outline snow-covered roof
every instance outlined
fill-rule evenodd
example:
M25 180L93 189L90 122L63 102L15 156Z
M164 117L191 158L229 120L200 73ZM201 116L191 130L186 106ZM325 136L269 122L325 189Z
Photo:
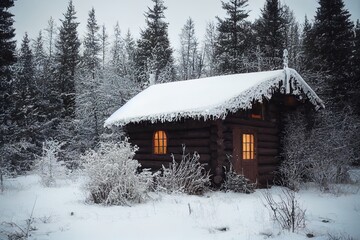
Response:
M260 72L218 76L191 80L152 85L138 94L110 116L104 123L108 127L112 125L121 126L130 123L145 121L157 122L174 121L184 118L202 119L214 119L223 118L230 112L235 112L241 109L251 109L253 102L261 102L265 99L271 99L273 93L281 87L280 91L283 93L290 93L290 86L291 84L292 94L297 95L300 99L306 97L314 105L316 109L324 108L323 102L296 71L289 68L280 70Z

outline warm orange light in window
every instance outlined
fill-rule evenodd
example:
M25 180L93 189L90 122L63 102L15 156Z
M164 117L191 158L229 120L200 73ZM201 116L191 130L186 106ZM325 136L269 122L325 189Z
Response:
M243 155L243 159L246 160L251 160L255 158L254 140L254 134L243 134L242 137L242 142L243 150L242 148Z
M165 131L157 131L154 133L153 142L154 150L154 154L166 154L167 150L167 137Z
M261 114L251 114L251 118L256 119L262 119L262 118Z

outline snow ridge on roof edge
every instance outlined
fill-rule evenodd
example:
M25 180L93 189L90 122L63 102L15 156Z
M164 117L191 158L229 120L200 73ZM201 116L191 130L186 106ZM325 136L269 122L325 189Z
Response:
M314 106L316 110L318 110L325 107L323 102L297 72L293 69L288 68L284 70L284 75L275 77L254 86L244 91L239 95L226 101L219 105L206 109L168 113L156 114L153 115L130 118L123 119L111 122L105 121L104 127L109 127L113 125L118 126L123 126L129 123L137 123L143 121L150 121L151 123L160 122L170 122L177 121L184 118L189 118L199 120L224 119L228 113L233 113L241 109L250 109L253 102L262 102L264 98L270 100L274 92L280 88L280 84L282 81L281 93L287 93L286 84L291 84L296 87L291 94L298 96L299 99L303 99L305 95ZM287 73L289 75L288 80L286 77ZM284 81L290 81L287 83Z

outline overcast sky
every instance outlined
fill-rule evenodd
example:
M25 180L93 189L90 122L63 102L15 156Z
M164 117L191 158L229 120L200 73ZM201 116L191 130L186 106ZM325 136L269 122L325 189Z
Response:
M145 19L144 14L147 10L147 6L152 7L153 5L152 0L73 0L78 20L81 24L78 28L79 36L82 39L84 35L89 10L93 7L95 8L96 17L99 25L105 24L109 35L112 36L114 26L118 21L123 34L129 29L135 38L139 37L140 30L145 28ZM215 16L224 17L226 12L221 8L221 0L165 0L165 5L168 9L165 12L166 21L169 23L169 35L172 46L176 49L179 44L179 34L187 19L190 17L194 20L196 33L201 41L205 32L206 24L211 21L216 21ZM15 5L11 10L15 15L14 19L15 21L14 26L16 30L16 38L19 44L25 32L28 32L30 38L35 39L39 31L45 29L50 16L55 19L57 26L61 26L59 19L63 19L63 14L67 10L68 0L16 0ZM309 19L313 19L318 5L317 0L281 0L281 2L287 4L294 12L298 20L302 23L306 13ZM260 16L260 9L264 7L265 0L250 0L247 8L250 12L249 20L253 21ZM344 0L346 7L350 12L354 21L360 18L360 0Z

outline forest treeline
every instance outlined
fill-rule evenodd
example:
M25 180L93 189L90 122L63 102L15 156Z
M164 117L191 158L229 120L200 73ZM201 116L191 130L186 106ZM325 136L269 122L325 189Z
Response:
M304 155L311 153L321 157L325 151L332 158L345 158L355 162L359 157L359 152L360 76L360 23L351 21L349 12L345 7L343 0L320 0L313 22L306 18L300 24L291 9L277 0L266 0L259 18L249 22L249 13L246 9L248 0L228 0L219 2L219 11L226 11L226 18L216 18L207 25L203 43L196 38L196 27L191 17L186 21L179 35L180 45L178 49L173 49L169 40L166 18L166 3L162 0L151 0L145 16L146 27L140 32L140 37L136 40L129 31L123 32L118 23L112 31L98 24L94 7L89 12L85 34L80 36L77 28L79 24L76 15L76 10L71 0L59 23L50 17L46 29L41 30L35 40L24 34L19 50L16 46L13 14L8 10L14 6L14 0L2 0L0 4L0 132L0 168L21 171L29 169L34 159L41 154L43 142L49 138L63 143L61 156L70 166L76 164L80 154L90 148L94 148L101 142L120 138L119 129L112 130L103 128L104 121L113 112L137 93L148 86L150 74L155 77L155 83L159 83L228 74L281 69L283 65L282 57L284 48L289 51L289 66L297 70L314 89L325 102L326 109L318 113L299 117L295 122L304 117L306 128L303 142L310 136L313 140L310 146L298 141L297 146L302 146Z

